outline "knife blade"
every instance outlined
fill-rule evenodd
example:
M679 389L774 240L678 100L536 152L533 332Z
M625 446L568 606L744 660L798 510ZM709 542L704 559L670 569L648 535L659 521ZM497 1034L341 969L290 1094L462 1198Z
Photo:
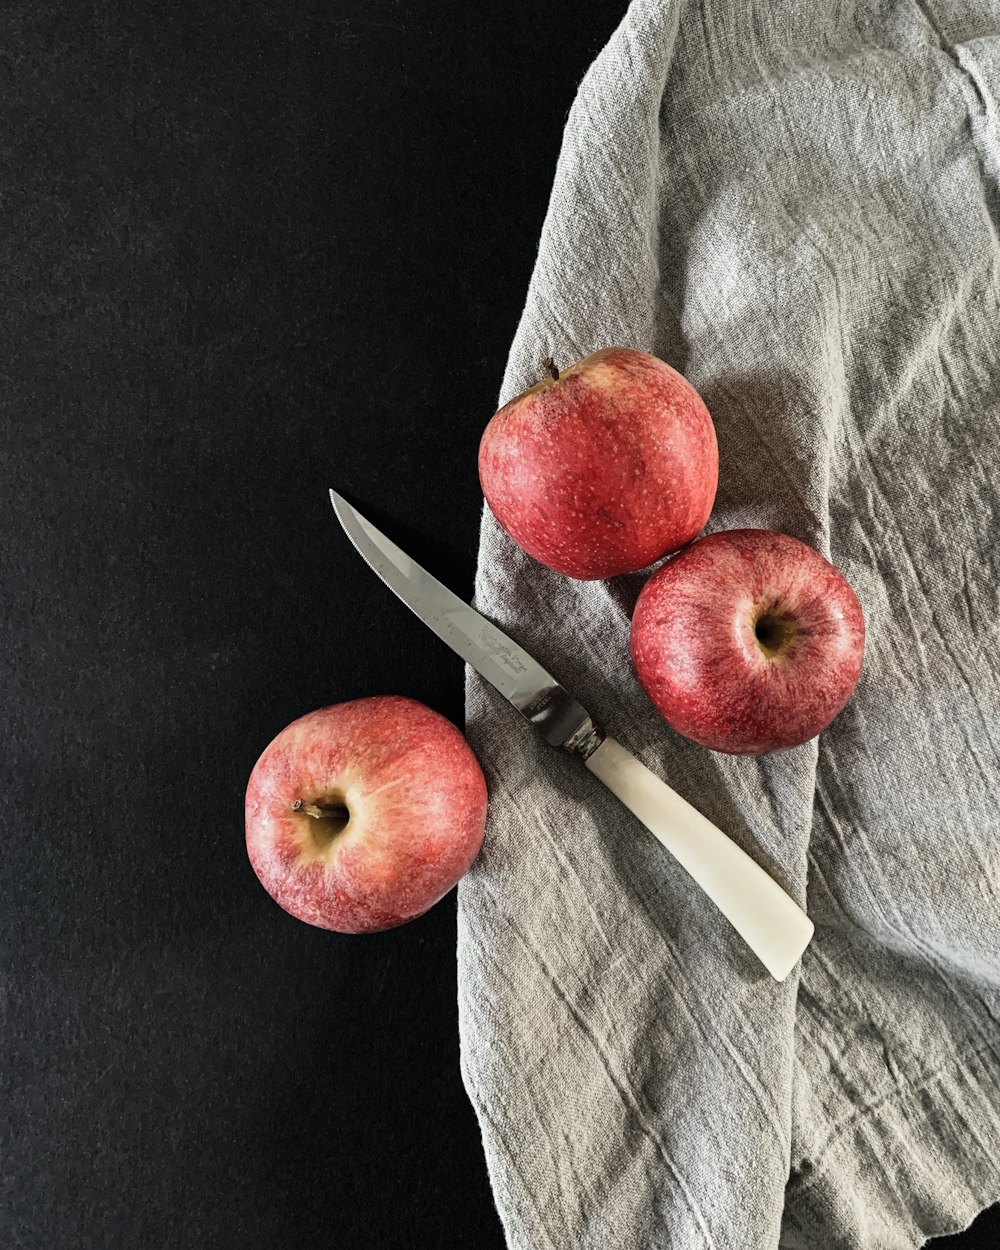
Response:
M815 931L811 920L783 888L754 859L616 741L604 733L579 701L512 639L421 567L341 496L330 489L330 499L339 522L356 550L388 587L446 644L500 692L551 744L571 752L620 799L675 858L734 927L775 979L782 982L795 965Z

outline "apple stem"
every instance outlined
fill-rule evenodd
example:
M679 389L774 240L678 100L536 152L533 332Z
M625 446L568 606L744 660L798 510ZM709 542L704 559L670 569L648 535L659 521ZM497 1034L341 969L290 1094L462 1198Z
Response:
M544 366L554 381L558 381L560 376L559 371L555 364L552 356L547 356L543 362Z
M343 819L347 814L347 809L342 806L332 807L324 807L306 803L297 798L292 805L292 811L301 811L316 819L329 818Z

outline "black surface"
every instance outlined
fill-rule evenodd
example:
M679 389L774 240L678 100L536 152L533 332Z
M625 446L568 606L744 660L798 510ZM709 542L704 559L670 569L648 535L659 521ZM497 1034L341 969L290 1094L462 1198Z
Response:
M458 1073L453 896L407 928L357 940L295 923L265 897L244 857L242 791L258 752L293 717L326 703L377 692L406 693L461 721L462 667L376 582L337 532L324 492L335 483L462 593L471 589L480 500L474 462L527 284L565 116L579 78L620 17L623 4L332 3L7 4L0 19L3 95L3 481L3 868L0 901L4 966L0 1244L13 1250L134 1247L500 1247L477 1131Z

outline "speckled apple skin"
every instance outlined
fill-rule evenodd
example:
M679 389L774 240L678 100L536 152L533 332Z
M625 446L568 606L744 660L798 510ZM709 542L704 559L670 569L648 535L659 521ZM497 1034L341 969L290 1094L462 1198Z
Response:
M267 747L253 769L246 792L246 844L252 866L268 893L289 913L312 925L345 933L373 932L398 926L424 913L455 885L474 860L483 840L487 803L486 783L477 760L461 733L447 719L413 699L379 696L328 706L305 715L285 728ZM291 807L297 798L322 807L341 801L351 814L346 827L325 846L314 840L319 822Z
M479 452L479 475L485 498L498 522L529 555L557 572L579 579L601 579L641 569L693 539L706 524L714 501L718 477L718 446L711 416L697 392L686 379L658 358L630 348L609 348L590 355L512 400L494 415L483 434Z
M675 730L707 748L734 754L760 754L798 746L820 733L846 704L857 683L863 659L865 629L861 606L850 584L836 568L812 548L790 536L763 530L736 530L713 534L698 540L667 563L644 585L633 615L630 644L634 669L654 705ZM766 611L790 623L795 632L784 653L770 657L755 637L755 620Z

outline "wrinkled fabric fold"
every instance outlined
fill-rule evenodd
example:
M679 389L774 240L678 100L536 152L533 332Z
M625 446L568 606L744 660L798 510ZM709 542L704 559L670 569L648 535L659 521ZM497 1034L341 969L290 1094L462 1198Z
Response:
M487 685L469 675L468 734L486 771L492 800L484 852L459 887L459 1003L463 1077L479 1119L494 1195L511 1247L903 1249L964 1226L1000 1193L1000 822L997 818L1000 402L999 14L994 5L846 4L822 12L798 3L635 3L584 79L570 113L536 263L502 387L502 401L539 379L546 354L563 364L612 343L647 349L680 369L704 395L720 436L720 488L710 530L756 525L797 535L833 559L857 588L869 625L865 672L852 703L816 743L761 759L716 756L678 738L656 715L629 668L627 629L643 573L592 584L563 579L524 556L484 512L476 605L534 654L624 744L736 840L807 906L818 930L799 972L777 986L648 833L577 762L546 746Z

